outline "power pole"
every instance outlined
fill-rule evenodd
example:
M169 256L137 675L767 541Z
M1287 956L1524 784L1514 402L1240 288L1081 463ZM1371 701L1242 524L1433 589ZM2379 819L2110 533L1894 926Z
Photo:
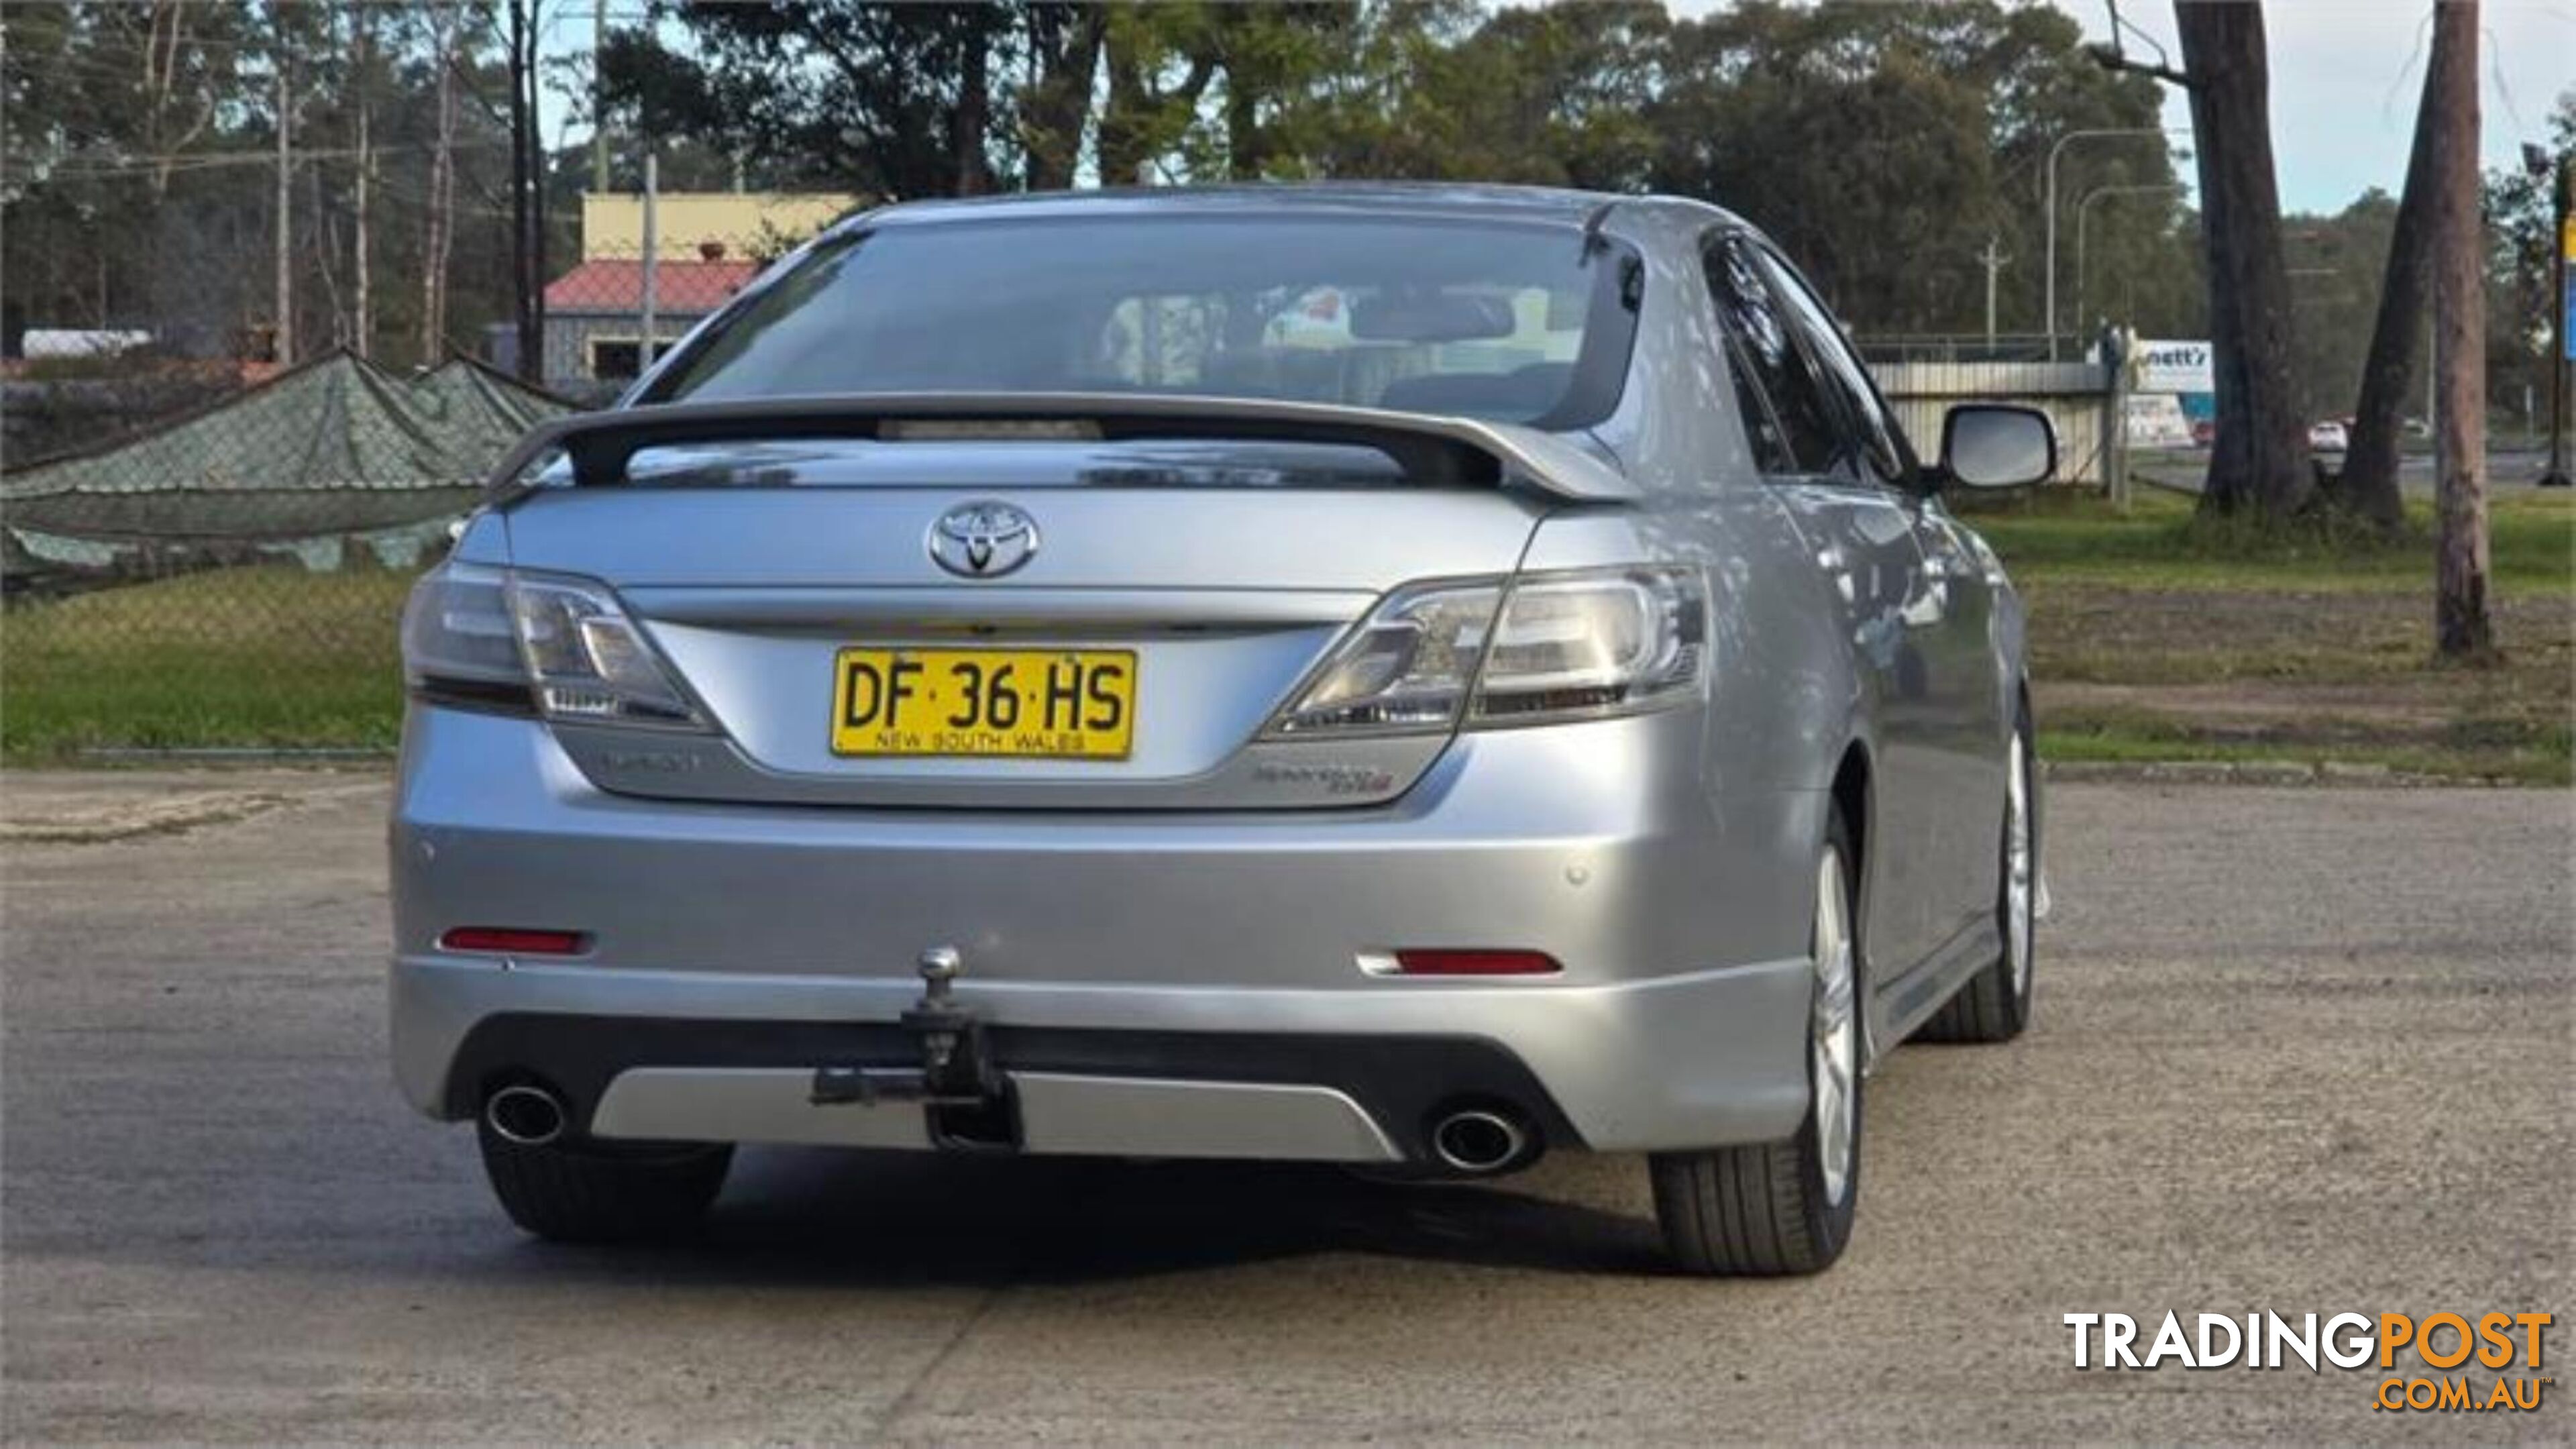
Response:
M1992 233L1980 256L1986 272L1985 323L1986 342L1990 354L1996 345L1998 278L1999 270L2009 259L2000 252L1998 237Z
M2437 658L2464 663L2490 663L2495 656L2489 581L2489 544L2485 479L2485 354L2484 255L2479 157L2478 8L2474 0L2447 0L2436 6L2425 101L2439 124L2432 192L2431 265L2434 275L2436 510L2438 524L2435 639Z
M593 104L594 108L593 171L592 190L605 195L610 185L610 167L608 141L605 125L603 62L607 37L607 0L594 0Z
M657 353L658 273L658 154L647 148L643 162L642 225L642 256L640 270L640 332L638 373L648 372Z
M539 34L536 11L539 0L506 0L510 95L509 113L512 159L512 248L519 377L540 384L543 377L543 189L542 143L535 103L536 72L535 57Z

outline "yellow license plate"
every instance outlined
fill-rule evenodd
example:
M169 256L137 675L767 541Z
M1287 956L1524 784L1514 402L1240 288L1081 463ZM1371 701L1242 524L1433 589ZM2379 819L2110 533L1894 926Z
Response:
M836 655L830 749L842 756L955 756L1125 759L1131 752L1137 682L1136 656L1131 651L1107 651L844 648Z

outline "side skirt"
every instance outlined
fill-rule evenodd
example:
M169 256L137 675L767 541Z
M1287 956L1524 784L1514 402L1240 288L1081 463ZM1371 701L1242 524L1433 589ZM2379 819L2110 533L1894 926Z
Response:
M1937 949L1872 994L1879 1028L1870 1033L1873 1065L1907 1037L1980 970L1994 963L2004 948L2000 932L1990 913L1982 912L1966 922Z

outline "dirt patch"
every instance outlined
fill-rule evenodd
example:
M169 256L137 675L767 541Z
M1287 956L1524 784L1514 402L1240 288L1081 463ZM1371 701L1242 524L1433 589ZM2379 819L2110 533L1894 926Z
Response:
M2038 685L2038 703L2045 717L2124 711L2145 711L2187 718L2210 730L2260 734L2367 722L2401 734L2420 735L2446 729L2454 716L2447 704L2409 689L2367 684L2304 684L2242 679L2222 684L2117 684L2080 681Z
M2409 682L2456 692L2461 686L2529 686L2565 702L2576 658L2576 595L2519 596L2501 601L2496 622L2506 661L2498 669L2471 671L2435 666L2432 661L2432 608L2427 596L2398 592L2305 592L2177 590L2053 582L2030 587L2033 654L2046 679L2139 684L2190 684L2266 678L2308 684Z
M382 789L381 776L364 772L83 771L12 771L0 775L0 842L89 844L176 833L231 823L314 801Z
M248 818L290 803L281 795L238 792L176 796L157 800L124 801L22 816L13 810L0 820L0 842L95 843L149 835L174 833Z
M2433 663L2431 602L2416 593L2173 590L2047 581L2030 590L2035 704L2043 729L2090 737L2115 754L2137 754L2152 742L2290 752L2313 758L2398 758L2400 763L2529 776L2565 772L2576 702L2576 596L2521 596L2502 601L2497 622L2504 658L2493 667L2469 669Z

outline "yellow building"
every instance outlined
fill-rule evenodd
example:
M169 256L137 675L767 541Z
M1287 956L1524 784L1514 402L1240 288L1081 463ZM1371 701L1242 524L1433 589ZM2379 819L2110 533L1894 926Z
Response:
M782 250L781 244L802 241L860 204L850 195L761 192L663 192L656 197L657 252L662 261L701 261L709 244L723 246L725 256L739 257ZM583 260L639 260L643 251L643 208L640 193L585 193L582 198Z
M586 193L582 198L582 259L546 286L543 373L547 385L567 396L597 402L634 377L655 357L754 278L762 267L859 205L855 196L806 193L662 193L656 197L656 262L649 282L645 275L642 197L631 193ZM506 367L514 365L514 340L496 331L491 357Z

